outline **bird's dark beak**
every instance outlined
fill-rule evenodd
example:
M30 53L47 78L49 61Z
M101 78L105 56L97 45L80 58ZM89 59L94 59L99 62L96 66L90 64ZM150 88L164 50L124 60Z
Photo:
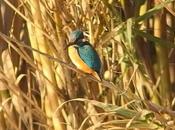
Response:
M71 36L69 38L69 44L65 46L64 50L66 50L69 46L74 45L76 40L75 37Z
M75 43L71 42L71 43L65 46L64 50L67 50L68 47L72 45L75 45Z

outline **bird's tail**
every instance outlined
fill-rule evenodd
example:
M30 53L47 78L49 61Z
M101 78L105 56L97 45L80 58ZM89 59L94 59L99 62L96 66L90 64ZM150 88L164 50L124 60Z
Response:
M100 76L97 72L93 72L92 74L97 80L102 81L101 77Z

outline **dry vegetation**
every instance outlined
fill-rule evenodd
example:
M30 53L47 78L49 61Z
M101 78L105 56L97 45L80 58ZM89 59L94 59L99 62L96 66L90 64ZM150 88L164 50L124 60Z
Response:
M0 130L119 130L128 129L135 130L161 129L174 130L175 108L174 90L175 84L175 52L174 48L175 32L175 4L174 0L0 0L0 69ZM103 81L99 82L89 75L83 73L75 68L71 63L67 53L68 37L70 32L78 27L86 33L86 37L98 51L103 64Z

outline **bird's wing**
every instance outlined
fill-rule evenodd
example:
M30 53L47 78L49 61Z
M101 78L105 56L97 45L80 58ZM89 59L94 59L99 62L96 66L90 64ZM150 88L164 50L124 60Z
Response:
M78 52L81 58L90 68L94 70L98 73L100 73L101 66L101 62L99 57L97 53L90 44L84 44L84 45L78 48Z
M80 58L76 45L71 45L73 46L69 46L68 49L68 53L71 60L74 65L79 69L85 72L86 73L90 73L91 74L93 70Z
M91 74L99 80L101 81L101 79L99 75L96 71L89 67L87 63L85 62L84 61L80 56L77 48L76 45L71 45L73 46L69 46L68 49L68 53L70 58L72 62L77 68L86 73L87 73Z

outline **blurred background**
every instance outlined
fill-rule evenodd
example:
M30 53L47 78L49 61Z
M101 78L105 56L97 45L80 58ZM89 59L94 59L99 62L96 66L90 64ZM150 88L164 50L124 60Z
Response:
M175 0L0 0L0 104L0 130L122 130L126 129L137 130L151 130L156 129L161 130L165 129L170 130L174 130L175 108L174 90L175 84L175 52L174 48L175 32ZM97 51L102 61L102 77L103 81L99 82L92 77L77 70L68 57L67 50L69 35L74 29L81 29L85 34L87 39Z

